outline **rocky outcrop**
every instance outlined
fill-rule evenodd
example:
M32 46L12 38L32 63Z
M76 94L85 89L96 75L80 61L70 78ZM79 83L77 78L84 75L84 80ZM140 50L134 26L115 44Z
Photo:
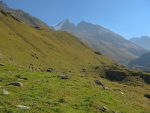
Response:
M135 82L135 80L139 80L139 82L140 82L144 81L145 83L150 84L150 74L149 73L139 72L127 70L118 70L120 69L116 70L110 69L109 70L105 70L105 78L106 78L112 81L122 81L120 82L124 81L129 82L130 81L131 82ZM140 81L141 80L143 81Z
M108 70L104 73L106 74L106 78L112 81L122 81L128 76L125 72L116 70Z
M141 74L141 76L140 76L146 83L150 84L150 75L146 74Z

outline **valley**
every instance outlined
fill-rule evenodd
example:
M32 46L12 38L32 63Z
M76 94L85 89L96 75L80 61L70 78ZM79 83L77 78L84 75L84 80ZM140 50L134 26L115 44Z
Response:
M10 8L2 1L0 3L0 113L149 113L150 109L150 73L146 71L131 68L127 66L129 62L136 63L136 59L143 59L148 58L147 50L125 39L120 35L113 32L101 26L92 24L87 22L80 22L77 26L67 20L54 27L50 27L39 19L23 11ZM147 67L149 64L142 60Z

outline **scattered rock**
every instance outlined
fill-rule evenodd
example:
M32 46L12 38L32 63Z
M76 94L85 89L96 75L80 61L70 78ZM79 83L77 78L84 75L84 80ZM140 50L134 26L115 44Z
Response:
M86 72L86 69L84 68L82 68L82 72Z
M9 95L9 92L5 89L3 89L2 94L5 95Z
M98 85L104 86L103 85L99 80L95 80L95 83Z
M63 99L59 99L58 102L62 103L66 103L66 100L62 98Z
M33 25L34 28L38 29L42 28L41 27L37 25Z
M30 64L29 67L29 71L33 71L34 69L33 64Z
M95 51L94 53L98 55L103 55L99 52Z
M121 91L120 94L124 95L123 91L122 93Z
M4 80L0 79L0 83L1 82Z
M110 111L109 110L106 106L102 106L101 111L106 112Z
M11 85L21 87L23 86L23 83L19 82L12 82L7 85Z
M69 79L68 75L59 75L58 77L62 79Z
M20 77L19 80L29 80L25 77Z
M0 63L0 66L6 66L4 64Z
M31 107L22 105L18 105L15 107L22 109L29 109Z
M45 71L48 72L53 72L55 70L53 68L49 68Z
M20 80L29 80L27 78L22 76L23 75L17 75L16 77Z
M148 98L149 100L150 98L150 94L145 94L144 97Z
M99 69L99 66L97 66L96 65L95 70Z
M110 90L110 88L106 86L102 87L106 90Z
M109 88L103 84L103 83L98 80L95 80L95 83L103 88L103 89L107 90L111 89Z

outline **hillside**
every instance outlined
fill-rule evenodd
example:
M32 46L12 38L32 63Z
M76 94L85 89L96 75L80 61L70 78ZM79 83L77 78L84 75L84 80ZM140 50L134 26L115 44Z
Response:
M34 17L27 13L22 10L18 9L13 9L11 8L6 4L2 1L0 1L0 10L3 11L11 13L11 14L17 18L22 20L30 25L37 27L41 27L48 28L48 26L43 22L39 19L35 17Z
M8 63L12 64L25 66L26 69L31 64L33 64L35 68L39 68L43 69L50 68L56 68L64 70L73 71L77 69L79 70L80 69L87 66L95 66L103 64L107 64L111 63L111 60L102 55L98 55L94 53L95 52L88 48L83 44L76 38L68 33L64 32L57 32L52 30L42 29L31 27L23 22L18 20L10 14L9 13L1 12L0 15L1 20L0 21L0 33L1 31L0 38L0 51L2 58L2 62L4 63Z
M130 41L131 41L136 44L148 50L150 50L150 37L146 36L143 36L139 37L135 37L130 39Z
M51 29L35 27L28 24L22 20L19 19L12 14L4 11L0 11L0 113L101 113L105 112L112 113L116 112L121 113L135 113L140 112L149 113L149 99L145 95L150 93L149 89L150 79L150 74L142 72L130 71L124 67L115 63L105 56L100 53L101 52L94 51L86 46L76 37L64 31L55 31Z
M140 69L147 71L150 71L150 52L147 53L143 55L137 59L130 62L130 65L135 68Z
M102 53L107 56L108 56L112 59L118 62L123 64L127 64L130 61L137 58L139 56L145 53L146 51L146 50L127 40L123 37L101 26L92 24L87 22L80 22L80 23L76 25L69 21L70 20L66 20L62 22L61 22L57 25L55 27L56 30L60 30L67 31L75 35L76 36L87 45L96 50Z

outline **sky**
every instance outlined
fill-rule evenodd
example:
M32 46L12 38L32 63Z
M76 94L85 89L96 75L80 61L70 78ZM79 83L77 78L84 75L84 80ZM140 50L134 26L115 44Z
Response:
M2 0L7 3L11 8L22 9L32 15L39 18L46 23L51 26L55 25L61 21L66 20L64 19L69 19L73 22L77 24L81 21L85 21L100 25L105 27L123 36L128 39L135 37L146 36L144 35L150 36L150 0Z

